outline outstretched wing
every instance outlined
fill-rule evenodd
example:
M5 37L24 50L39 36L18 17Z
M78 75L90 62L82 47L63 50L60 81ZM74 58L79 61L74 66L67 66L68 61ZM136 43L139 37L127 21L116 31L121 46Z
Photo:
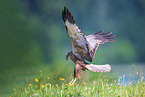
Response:
M73 17L69 11L65 6L64 9L62 12L63 22L64 20L66 30L68 33L71 39L72 43L73 53L80 59L85 59L89 61L91 61L90 54L89 55L89 50L87 41L85 37L78 26L77 25L77 24Z
M102 34L103 31L98 31L100 32L97 32L93 34L86 36L85 35L87 42L88 40L89 50L90 56L92 60L94 59L94 55L96 51L99 46L99 44L104 44L106 42L113 42L115 38L114 36L116 35L109 35L113 32L104 33Z

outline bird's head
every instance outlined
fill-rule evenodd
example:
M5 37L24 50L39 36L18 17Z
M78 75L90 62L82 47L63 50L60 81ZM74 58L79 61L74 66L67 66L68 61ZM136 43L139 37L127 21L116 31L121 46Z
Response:
M66 59L66 60L71 59L72 53L72 51L68 51L70 52L67 52L66 57L65 55Z

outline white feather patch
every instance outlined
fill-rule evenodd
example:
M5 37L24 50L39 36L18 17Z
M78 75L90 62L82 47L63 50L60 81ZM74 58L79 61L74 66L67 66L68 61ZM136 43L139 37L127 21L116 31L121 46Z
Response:
M108 64L104 65L98 65L88 64L90 65L86 65L86 68L93 72L110 72L111 68L112 67Z

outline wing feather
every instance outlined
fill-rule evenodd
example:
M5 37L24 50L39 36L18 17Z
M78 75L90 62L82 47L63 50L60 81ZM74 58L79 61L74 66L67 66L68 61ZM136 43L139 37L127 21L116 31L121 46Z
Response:
M111 35L112 32L102 33L104 31L100 31L90 35L86 36L84 36L84 35L81 31L76 22L74 19L74 18L66 7L64 7L64 10L62 12L63 22L64 20L66 30L68 33L70 37L72 42L73 54L75 54L78 58L82 60L86 60L90 62L94 59L94 55L100 43L101 44L102 44L106 42L113 42L115 38L114 36L116 35Z
M62 10L62 15L64 23L65 23L65 27L71 39L72 43L73 52L78 58L83 60L85 59L89 61L91 61L90 54L89 55L89 50L88 43L84 35L81 31L73 17L69 11L65 6L63 12Z
M115 35L109 35L113 32L102 33L104 34L101 33L104 31L100 31L98 32L97 32L93 34L86 36L86 38L88 42L89 46L89 50L90 56L92 59L93 60L94 59L94 55L96 51L99 46L99 44L104 44L106 42L113 42L115 38Z

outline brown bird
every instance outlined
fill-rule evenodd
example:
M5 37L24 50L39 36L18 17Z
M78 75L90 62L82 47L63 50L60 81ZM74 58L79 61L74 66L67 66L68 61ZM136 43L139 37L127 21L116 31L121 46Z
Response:
M86 36L82 33L76 22L73 17L69 11L65 6L64 9L62 12L62 17L65 24L65 28L69 35L71 39L72 43L72 51L69 51L66 55L66 60L70 59L71 60L76 64L74 71L74 77L70 84L73 84L78 78L80 79L81 70L89 70L93 72L109 72L111 70L111 66L107 64L103 65L98 65L90 64L90 62L92 62L94 58L94 55L96 51L99 46L99 44L104 44L106 42L113 42L115 38L114 35L109 35L113 32L104 33L102 34L103 31L100 31L90 35Z

